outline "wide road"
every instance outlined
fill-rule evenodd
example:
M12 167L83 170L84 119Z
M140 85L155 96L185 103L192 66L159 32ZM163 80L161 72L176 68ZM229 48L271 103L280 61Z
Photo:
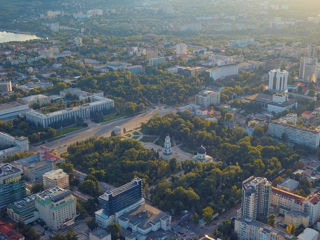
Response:
M133 117L123 118L116 119L108 122L100 123L90 123L88 127L65 135L65 136L56 140L46 143L41 146L45 146L49 149L61 154L67 151L67 147L70 145L87 139L93 137L110 136L112 131L116 126L120 126L123 130L125 127L127 131L130 131L140 127L141 123L145 123L155 115L155 114L164 115L171 112L176 112L176 108L169 108L162 106L156 106L155 108L147 110L146 112ZM40 146L33 146L35 147L31 147L31 151L35 152L39 150Z

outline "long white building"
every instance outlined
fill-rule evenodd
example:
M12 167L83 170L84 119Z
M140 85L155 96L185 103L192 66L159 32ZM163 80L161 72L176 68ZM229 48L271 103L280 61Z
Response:
M6 121L9 120L17 118L19 116L23 116L30 110L28 105L27 104L23 104L16 102L10 102L12 103L8 103L0 104L0 120Z
M29 112L27 112L26 117L27 121L31 122L36 125L45 128L50 126L56 123L71 119L78 119L76 118L85 119L89 119L92 113L101 111L110 110L114 108L114 100L98 96L90 96L91 103L84 104L78 107L70 108L50 113L46 114L41 113L33 110Z
M0 132L0 146L4 149L0 150L0 160L2 160L6 157L10 155L14 155L15 153L22 152L28 152L29 150L29 142L27 137L14 137L2 132Z
M218 80L233 76L237 76L239 73L239 71L238 64L227 64L229 65L225 65L208 70L211 78L213 78L215 81Z
M277 120L275 120L270 123L269 122L268 131L269 135L281 139L285 134L288 138L288 140L294 143L304 145L308 147L313 149L317 149L319 147L320 139L320 129L318 128L314 130L309 129L300 127L296 125L293 123L290 124L285 121L281 119Z
M235 231L238 237L238 239L243 240L260 240L264 239L269 240L297 240L297 238L291 235L265 224L251 219L240 218L235 220Z

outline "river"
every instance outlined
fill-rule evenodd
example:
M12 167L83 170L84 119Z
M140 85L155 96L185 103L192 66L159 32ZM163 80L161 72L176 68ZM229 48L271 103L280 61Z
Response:
M15 33L2 31L2 33L0 30L0 43L2 43L14 41L18 41L20 42L29 40L38 39L40 39L35 35L25 34L19 33Z

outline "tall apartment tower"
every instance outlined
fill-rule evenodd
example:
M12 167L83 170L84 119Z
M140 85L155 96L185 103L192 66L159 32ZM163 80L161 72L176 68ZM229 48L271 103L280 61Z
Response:
M187 54L188 50L188 46L187 45L183 43L180 43L176 45L176 55L179 57Z
M299 78L299 80L306 82L316 82L319 76L319 70L317 58L303 57L302 57L300 61Z
M20 169L10 164L6 163L7 164L0 164L0 209L5 207L9 204L25 197L26 193L24 180L23 177L23 171Z
M265 220L269 213L269 208L271 200L271 194L272 186L270 182L266 178L258 177L251 176L251 177L242 182L242 193L241 212L242 218L249 219L257 220L257 219L261 220Z
M289 74L288 71L279 69L276 69L269 71L269 90L273 91L274 92L282 92L287 90L288 88L288 78Z
M315 46L311 44L309 46L308 44L307 51L307 56L310 58L318 58L319 53L319 49Z

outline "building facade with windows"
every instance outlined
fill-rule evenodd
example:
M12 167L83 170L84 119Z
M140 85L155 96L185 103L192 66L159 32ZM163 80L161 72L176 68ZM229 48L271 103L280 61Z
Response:
M21 199L24 198L26 194L25 185L23 177L23 171L20 169L8 163L0 165L0 209L3 208L7 207L7 205L11 203Z
M216 105L220 104L220 92L218 91L208 90L204 90L202 91L196 95L196 104L203 107L208 107L211 105Z
M39 153L29 157L18 160L13 163L16 166L22 169L24 173L26 180L32 182L32 183L37 182L42 182L43 176L46 173L52 170L53 170L53 163L44 159L41 159L40 155Z
M0 81L0 92L1 94L5 94L11 92L12 92L12 82L10 81Z
M47 189L57 187L64 189L69 187L69 176L61 169L56 169L58 170L53 170L48 172L43 175L43 183L44 189Z
M71 191L62 189L57 187L56 188L48 189L37 195L35 202L35 206L39 213L39 218L43 220L49 228L54 230L58 230L70 225L73 224L76 216L76 200L73 196Z
M0 132L0 145L2 149L1 151L0 149L0 160L5 158L10 155L13 155L20 152L28 152L29 150L29 141L27 137L13 137L6 133Z
M270 71L269 72L269 90L275 92L279 92L286 91L288 88L288 78L289 74L288 71L279 69L274 69Z
M295 194L285 190L279 188L273 187L272 186L272 191L271 204L279 213L284 215L286 212L291 211L302 211L303 209L303 203L307 200L303 197Z
M13 221L18 222L24 222L22 223L27 224L31 223L39 218L39 214L35 207L35 203L36 195L32 195L24 198L8 205L7 209L7 213L8 215Z
M122 210L139 201L143 198L142 195L142 180L140 179L134 179L134 180L118 188L106 192L102 195L99 198L99 202L102 207L106 213L106 214L111 215L121 211Z
M290 142L303 145L308 147L312 149L316 149L319 147L320 139L320 130L319 128L315 129L310 129L298 126L293 123L288 122L283 119L277 119L279 120L274 120L268 124L268 131L269 135L280 139L286 136Z
M302 58L301 58L300 62L299 79L304 82L315 82L318 80L319 76L319 67L318 62L316 58L304 57Z
M297 240L297 238L291 235L270 226L257 221L252 219L240 218L235 220L235 226L234 228L239 240L293 240Z
M14 119L18 117L19 116L25 116L26 112L28 112L30 109L28 105L27 104L23 104L16 102L10 102L12 103L8 103L0 104L0 120L6 121Z
M220 80L224 79L228 77L237 76L239 73L239 69L238 64L227 64L229 65L225 65L221 66L208 70L211 78L213 78L216 82L216 80Z
M106 192L98 198L101 208L100 210L96 211L95 216L97 224L101 227L104 228L108 227L110 224L117 220L117 218L125 213L130 211L140 206L145 203L142 193L143 190L142 185L142 179L137 178L132 181L118 188Z
M110 99L99 96L90 97L91 102L82 105L78 107L70 108L46 114L41 113L33 110L27 112L26 117L27 121L31 122L37 126L42 126L40 127L46 128L55 124L63 121L70 120L83 119L81 120L89 119L93 113L98 112L108 111L114 108L114 101Z
M269 214L269 209L271 201L271 189L272 185L266 178L258 177L254 177L252 176L244 181L242 184L242 193L241 212L241 216L244 218L256 220L256 219L265 220Z

